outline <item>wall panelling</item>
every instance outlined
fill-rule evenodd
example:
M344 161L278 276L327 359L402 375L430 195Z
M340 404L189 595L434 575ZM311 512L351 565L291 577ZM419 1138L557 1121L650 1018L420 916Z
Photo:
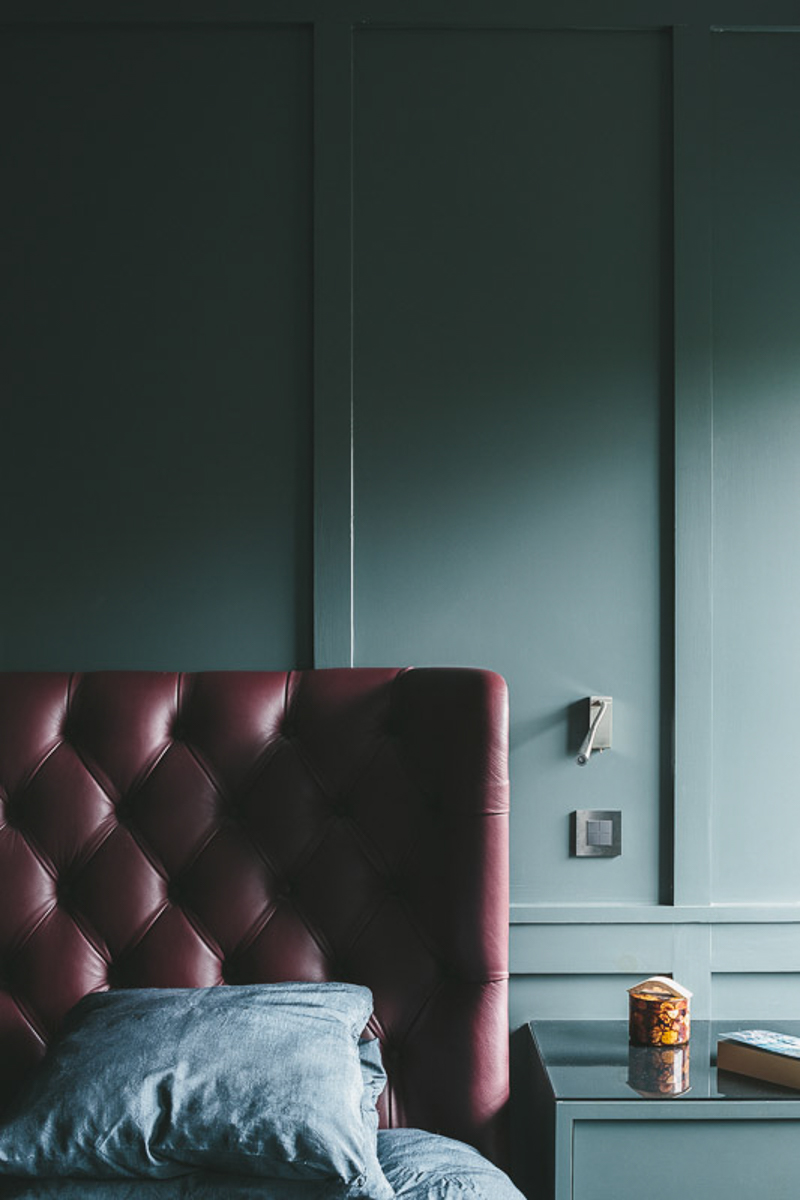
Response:
M697 1015L788 1015L796 1012L800 902L793 848L800 840L794 748L799 420L800 23L791 0L564 0L447 0L146 3L29 0L4 6L0 31L3 366L0 651L4 668L324 666L377 663L480 663L507 676L512 699L512 1016L623 1014L625 986L645 973L672 971L694 989ZM623 810L622 858L579 862L568 855L569 812L587 806ZM583 769L574 764L579 701L593 692L615 697L614 749Z

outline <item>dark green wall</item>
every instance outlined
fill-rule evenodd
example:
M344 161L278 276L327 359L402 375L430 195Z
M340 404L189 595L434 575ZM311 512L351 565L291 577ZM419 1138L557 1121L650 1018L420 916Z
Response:
M271 665L311 662L311 32L307 29L88 26L5 28L0 47L3 177L0 206L3 252L3 549L6 583L1 597L5 667Z
M798 789L793 763L797 709L794 696L800 669L800 625L798 618L800 546L800 125L800 43L796 37L742 34L714 39L714 74L717 100L714 155L714 455L715 554L714 559L715 788L717 800L712 895L717 902L770 900L790 903L798 899L797 859L793 849ZM771 820L752 819L765 804ZM738 798L732 808L725 803L726 795Z
M800 837L794 746L800 423L800 145L800 16L790 0L563 0L417 0L149 3L7 3L0 26L3 396L2 667L285 667L293 665L476 663L504 673L512 701L512 1016L623 1014L626 985L647 973L672 971L694 990L697 1015L792 1014L800 966L800 899L792 849ZM590 806L622 809L624 855L610 861L569 857L569 812ZM593 693L614 696L614 748L582 769L573 762L582 699Z
M512 692L517 814L539 847L532 855L528 836L513 841L514 895L539 903L567 902L577 889L585 900L658 902L659 734L662 461L671 464L671 301L668 252L671 237L669 133L671 118L668 38L660 32L435 31L359 33L355 42L355 654L361 664L385 660L491 664L508 678ZM575 807L617 807L623 795L632 853L604 867L566 859L568 813ZM614 695L618 708L619 752L581 772L568 753L568 706L591 692Z

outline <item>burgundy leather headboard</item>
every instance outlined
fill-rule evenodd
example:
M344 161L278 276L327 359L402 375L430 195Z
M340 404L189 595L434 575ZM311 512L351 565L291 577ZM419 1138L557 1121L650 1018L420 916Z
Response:
M41 1055L68 1009L87 992L118 986L201 986L296 979L354 981L371 986L389 1081L381 1123L422 1127L470 1141L496 1160L508 1091L507 946L507 696L504 682L493 673L451 669L387 670L356 669L281 673L0 673L0 1094L7 1096Z

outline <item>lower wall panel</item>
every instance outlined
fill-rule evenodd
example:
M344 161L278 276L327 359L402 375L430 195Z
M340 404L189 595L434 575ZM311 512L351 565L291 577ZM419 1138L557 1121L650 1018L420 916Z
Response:
M768 924L748 923L716 927L713 932L711 968L714 973L727 974L748 974L778 970L786 972L800 972L800 923Z
M532 1019L561 1019L578 1020L601 1019L624 1019L627 1014L627 989L639 980L642 976L582 975L557 976L543 975L513 975L511 980L509 1010L510 1024L512 1030Z
M712 979L712 1009L714 1017L720 1019L738 1019L745 1016L754 1021L796 1018L800 1009L800 974L793 972L764 972L713 974Z
M628 987L650 974L670 974L693 992L692 1012L696 1019L791 1019L797 1016L800 993L800 922L791 919L737 922L718 912L707 923L657 920L619 923L535 923L511 925L511 955L510 1019L512 1030L530 1019L626 1019Z

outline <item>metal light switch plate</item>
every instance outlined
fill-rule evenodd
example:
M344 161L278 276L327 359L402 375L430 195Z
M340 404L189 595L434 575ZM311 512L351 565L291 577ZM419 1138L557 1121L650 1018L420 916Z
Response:
M621 835L622 815L620 810L577 810L571 814L571 851L574 856L585 857L616 857L622 854L622 840Z

